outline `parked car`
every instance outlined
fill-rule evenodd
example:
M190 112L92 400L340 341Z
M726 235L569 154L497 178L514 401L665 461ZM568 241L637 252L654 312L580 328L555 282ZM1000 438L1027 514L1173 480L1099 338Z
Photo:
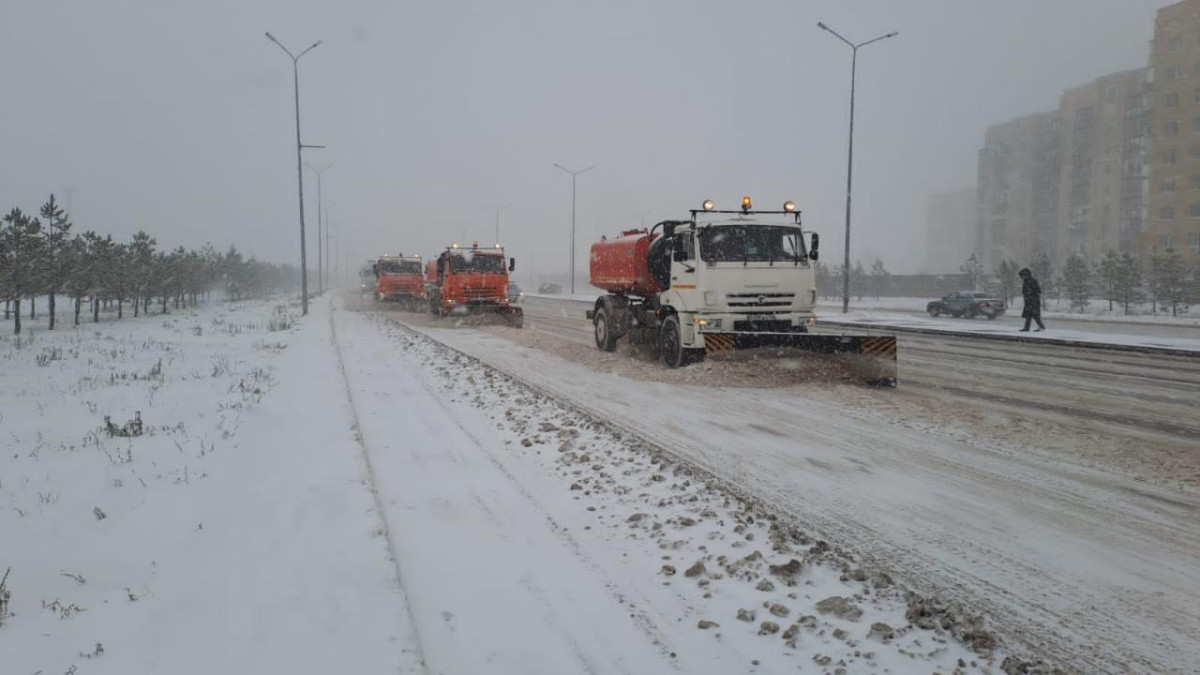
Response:
M538 291L540 294L560 294L562 291L562 286L556 283L551 283L547 282L540 285Z
M949 294L940 299L929 302L927 306L927 310L930 316L935 317L946 314L956 318L960 317L973 318L982 315L992 320L1004 314L1006 309L1005 301L993 297L985 292L967 291L958 291Z
M508 286L509 303L514 303L521 302L524 296L524 292L517 283L510 283Z

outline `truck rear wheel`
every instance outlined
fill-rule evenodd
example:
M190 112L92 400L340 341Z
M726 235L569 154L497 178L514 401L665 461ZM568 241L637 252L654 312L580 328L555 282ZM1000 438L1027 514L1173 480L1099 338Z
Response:
M597 347L602 351L611 352L615 350L617 340L613 326L610 313L607 307L602 305L594 314L594 336Z

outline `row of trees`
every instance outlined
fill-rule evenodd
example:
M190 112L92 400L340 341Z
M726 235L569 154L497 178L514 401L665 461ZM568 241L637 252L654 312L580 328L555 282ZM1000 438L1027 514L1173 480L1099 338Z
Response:
M154 300L164 314L172 303L176 309L197 302L215 288L223 288L232 300L275 292L296 285L296 268L246 259L233 246L223 255L208 244L198 250L159 250L155 239L144 231L137 232L129 242L120 242L90 230L75 234L69 217L52 194L36 216L13 207L0 222L0 296L5 300L5 318L14 320L14 333L21 333L22 300L29 300L29 318L36 318L36 296L49 297L49 329L56 328L58 298L66 298L73 303L74 323L78 325L86 299L94 322L99 320L101 308L115 306L118 318L123 318L126 304L132 308L135 317L150 312Z
M1200 266L1188 266L1181 255L1169 250L1164 253L1154 252L1144 263L1129 252L1119 254L1110 249L1103 258L1091 263L1076 254L1068 258L1061 273L1056 273L1047 254L1039 254L1028 266L1048 299L1068 299L1071 308L1081 311L1087 308L1093 298L1101 298L1107 301L1110 312L1119 304L1127 315L1131 307L1151 302L1154 313L1169 307L1173 316L1200 300ZM1021 266L1013 260L1002 260L993 273L993 286L1010 302L1022 289L1018 274ZM988 280L982 265L973 253L959 268L969 280L971 288L984 288Z
M850 270L850 295L861 301L867 294L877 298L889 294L891 274L880 259L875 258L869 271L865 268L860 260L856 260L855 264ZM832 268L818 261L814 266L817 279L818 292L824 297L840 296L843 285L844 266L836 265Z

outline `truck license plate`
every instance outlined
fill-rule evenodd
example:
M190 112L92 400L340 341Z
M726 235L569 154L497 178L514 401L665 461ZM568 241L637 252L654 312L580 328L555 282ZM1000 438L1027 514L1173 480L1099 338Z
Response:
M757 322L772 321L775 319L774 315L766 314L749 314L749 320Z

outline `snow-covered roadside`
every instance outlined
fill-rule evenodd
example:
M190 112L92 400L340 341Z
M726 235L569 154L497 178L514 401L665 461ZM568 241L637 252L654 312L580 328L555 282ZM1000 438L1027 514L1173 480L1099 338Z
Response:
M850 324L858 326L929 331L949 334L991 336L1032 341L1051 341L1157 349L1165 349L1200 353L1200 332L1193 338L1167 337L1148 335L1062 329L1053 327L1043 332L1016 333L1013 328L999 322L983 321L969 321L938 319L923 315L896 312L865 310L853 310L846 314L829 314L824 323L818 318L818 325Z
M1172 317L1169 312L1150 313L1148 306L1144 308L1135 308L1135 313L1126 316L1119 305L1112 311L1107 311L1107 301L1093 299L1084 312L1067 311L1065 302L1048 301L1047 306L1043 308L1043 317L1076 321L1089 321L1115 323L1146 324L1177 326L1200 326L1200 315L1193 312ZM887 311L925 314L928 303L936 298L900 297L881 297L877 298L850 299L850 309L856 311ZM818 303L818 313L825 315L841 310L841 299L820 299ZM1010 314L1020 315L1021 301L1019 296L1011 305Z
M973 653L939 627L943 620L983 648L993 636L933 605L907 601L887 577L860 569L851 557L786 525L643 445L480 363L377 316L338 312L339 339L366 444L374 463L427 663L433 672L772 672L817 667L820 672L994 672L998 662Z
M288 329L299 309L268 303L221 303L196 310L35 334L31 342L0 337L0 426L0 574L9 566L10 614L0 627L0 672L9 673L386 672L405 662L406 616L371 495L329 339L328 303L316 302L309 317ZM140 410L145 435L111 438L104 430L104 415L121 427Z

